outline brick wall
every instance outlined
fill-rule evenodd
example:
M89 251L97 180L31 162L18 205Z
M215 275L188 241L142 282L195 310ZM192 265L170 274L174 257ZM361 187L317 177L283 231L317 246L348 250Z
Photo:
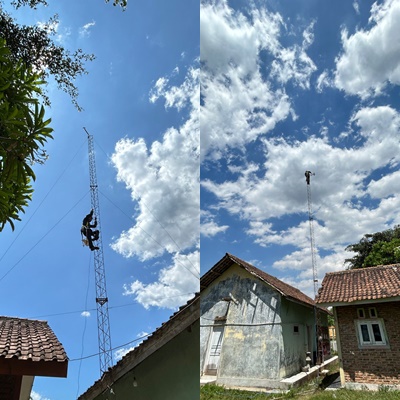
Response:
M345 374L345 382L381 384L383 385L396 384L400 384L400 302L389 302L391 303L371 304L365 305L337 307L337 315L339 328L343 367ZM388 346L372 348L360 348L358 341L358 335L355 322L358 319L357 308L364 308L368 319L368 307L376 307L378 318L382 318L384 323L388 342Z

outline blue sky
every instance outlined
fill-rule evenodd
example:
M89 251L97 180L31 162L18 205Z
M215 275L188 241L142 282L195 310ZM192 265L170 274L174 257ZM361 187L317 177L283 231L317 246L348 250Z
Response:
M47 319L71 358L68 379L36 378L34 389L36 400L70 399L86 390L99 376L98 356L79 361L71 361L98 352L92 253L81 246L79 230L82 218L90 209L87 145L83 125L95 138L102 229L113 348L123 345L155 330L198 289L201 241L201 275L214 265L228 251L313 296L313 290L305 170L315 172L311 181L318 274L321 280L326 272L343 269L347 245L359 241L363 235L394 227L399 222L399 142L400 120L399 109L400 57L397 23L400 17L400 1L336 1L334 6L322 1L199 1L190 0L130 2L126 13L99 0L83 2L75 0L32 11L22 10L17 15L28 23L43 22L55 13L59 13L58 39L66 48L95 54L98 58L87 66L90 73L77 81L83 113L76 112L67 96L50 84L49 93L53 105L47 114L53 118L54 138L46 147L51 157L44 166L35 166L37 177L33 201L14 232L3 230L0 283L4 315ZM134 343L121 347L124 352Z
M295 286L314 298L312 274L305 171L312 170L311 188L314 217L315 242L318 250L317 269L320 283L326 272L344 269L344 260L354 255L345 251L346 245L358 242L364 234L391 228L400 222L399 149L400 117L399 111L400 45L397 39L400 1L337 1L333 3L317 1L206 1L202 2L200 23L201 73L201 110L200 115L201 137L201 270L202 274L229 252Z
M13 233L7 226L1 234L0 265L2 315L47 320L64 346L70 359L67 379L36 377L33 389L35 400L54 400L71 399L87 390L100 376L98 356L77 360L98 353L93 256L88 248L82 247L80 229L83 217L91 210L90 202L87 141L83 126L94 136L102 231L112 342L115 362L124 352L141 342L139 338L152 332L164 322L199 289L199 50L199 2L190 0L130 2L125 12L101 0L65 2L50 1L49 7L40 7L35 11L24 9L11 13L22 23L32 24L45 22L57 12L56 40L72 52L78 48L87 53L95 53L96 60L86 65L88 73L76 82L80 93L78 101L85 111L80 113L72 106L70 98L49 81L48 92L53 106L46 111L54 131L54 140L45 145L50 157L44 166L36 165L34 169L37 177L33 199Z

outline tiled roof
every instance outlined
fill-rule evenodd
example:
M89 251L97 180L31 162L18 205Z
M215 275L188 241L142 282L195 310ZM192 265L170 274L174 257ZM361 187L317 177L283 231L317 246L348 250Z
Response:
M261 270L233 255L227 253L224 257L200 278L200 287L202 291L209 286L215 279L221 275L230 267L235 263L250 273L266 283L275 289L283 296L291 300L306 304L307 305L314 306L315 304L313 300L298 289Z
M68 360L65 350L46 321L42 321L0 316L0 372L7 368L22 368L26 375L31 375L28 371L30 367L35 372L33 375L56 376L66 376Z
M327 273L324 278L317 299L317 303L350 303L355 301L372 300L386 299L400 296L400 264L392 264L394 265L381 266Z
M184 330L189 328L192 324L200 318L200 297L198 292L195 296L184 305L165 322L150 335L138 346L125 355L116 365L112 367L84 393L77 400L82 400L93 399L122 376L152 354L157 350Z

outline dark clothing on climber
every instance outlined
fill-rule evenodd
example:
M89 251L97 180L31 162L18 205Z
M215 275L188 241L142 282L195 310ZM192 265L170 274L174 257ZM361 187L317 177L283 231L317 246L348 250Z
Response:
M308 186L310 183L310 176L312 175L311 171L307 171L305 172L306 182Z
M99 239L99 230L94 230L94 231L90 228L96 228L97 224L97 219L95 218L94 224L90 224L93 218L93 213L94 211L93 208L89 214L85 216L82 223L81 234L85 236L87 239L89 244L89 248L93 251L93 250L97 250L100 248L98 247L93 245L93 241L95 241Z

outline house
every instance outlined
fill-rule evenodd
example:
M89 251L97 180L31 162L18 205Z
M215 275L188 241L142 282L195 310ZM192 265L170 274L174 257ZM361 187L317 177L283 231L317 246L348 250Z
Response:
M124 356L119 362L104 373L100 380L96 381L78 400L128 399L143 400L155 399L176 400L199 399L200 395L198 378L199 336L199 293L185 304L143 342Z
M284 378L299 373L306 364L306 352L316 353L315 323L315 302L304 293L244 261L228 253L201 277L200 284L200 367L203 381L210 376L214 376L217 384L242 387L265 387L276 388L285 387L280 381ZM327 309L321 313L326 352L330 352L327 325Z
M341 386L352 387L365 387L376 388L380 385L400 385L400 264L380 266L329 273L324 277L317 299L317 303L324 306L332 306L335 318L336 328L336 336L340 366Z
M47 322L41 321L8 317L0 316L0 399L17 400L29 400L35 376L62 377L67 377L68 359L65 350L49 326Z

